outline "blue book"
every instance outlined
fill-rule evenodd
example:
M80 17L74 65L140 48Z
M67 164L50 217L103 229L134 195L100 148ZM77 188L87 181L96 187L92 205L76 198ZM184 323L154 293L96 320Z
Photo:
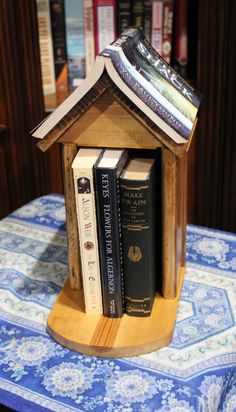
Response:
M65 12L66 34L67 55L68 65L69 84L69 88L72 89L80 85L85 77L85 46L84 27L84 23L83 0L65 0Z

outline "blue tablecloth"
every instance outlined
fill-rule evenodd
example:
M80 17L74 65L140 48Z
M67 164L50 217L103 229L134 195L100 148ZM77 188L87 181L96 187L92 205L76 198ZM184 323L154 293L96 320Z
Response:
M188 225L187 242L187 265L174 335L172 343L167 347L152 353L127 359L110 359L85 356L62 347L53 341L45 330L47 315L68 275L65 221L64 198L58 195L50 195L37 199L21 208L0 222L0 401L18 411L68 411L147 412L154 411L197 412L236 411L236 235Z

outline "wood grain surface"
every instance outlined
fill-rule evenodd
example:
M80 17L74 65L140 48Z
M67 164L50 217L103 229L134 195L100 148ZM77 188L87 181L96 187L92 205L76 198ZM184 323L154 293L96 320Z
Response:
M125 314L122 318L113 319L95 314L86 314L83 310L83 295L82 291L73 291L71 288L68 280L59 295L49 315L47 322L47 331L58 343L73 350L90 355L106 357L123 357L134 356L153 351L169 344L172 338L175 324L176 314L184 273L184 268L181 268L180 280L176 298L172 299L165 299L158 295L156 296L151 316L146 318L134 317L130 317Z

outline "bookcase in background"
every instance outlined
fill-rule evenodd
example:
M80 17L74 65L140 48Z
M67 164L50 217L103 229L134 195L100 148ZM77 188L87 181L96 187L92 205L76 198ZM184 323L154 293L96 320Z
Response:
M67 84L68 94L88 75L94 63L95 56L103 50L129 26L142 27L146 38L150 43L167 62L171 63L172 50L173 18L176 13L179 31L175 37L178 48L182 52L183 37L181 32L186 31L186 21L180 18L179 14L185 12L187 15L187 0L145 0L35 0L37 2L42 81L46 108L50 110L57 107L58 99L62 100L64 96L66 75L67 70ZM184 49L187 53L187 41L184 42ZM62 94L58 86L62 86ZM182 31L182 23L184 23L184 27ZM185 41L187 37L185 33Z

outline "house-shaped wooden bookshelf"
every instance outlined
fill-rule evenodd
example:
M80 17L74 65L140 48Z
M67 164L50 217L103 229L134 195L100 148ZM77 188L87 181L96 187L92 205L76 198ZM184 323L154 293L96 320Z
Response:
M132 356L152 351L167 345L171 340L175 323L178 300L180 295L185 263L186 217L187 161L187 153L190 141L183 144L177 144L153 122L150 118L111 78L107 70L96 63L93 71L80 87L73 92L63 104L32 132L33 136L40 138L38 145L41 150L45 151L56 142L62 145L63 155L64 191L65 195L69 262L69 278L59 295L48 317L47 328L50 335L62 345L74 350L91 355L113 357ZM85 313L84 308L82 279L80 265L80 258L73 176L71 165L80 146L146 149L150 149L161 152L162 202L162 293L156 296L151 316L146 318L136 318L125 315L121 318L112 319L100 315Z

